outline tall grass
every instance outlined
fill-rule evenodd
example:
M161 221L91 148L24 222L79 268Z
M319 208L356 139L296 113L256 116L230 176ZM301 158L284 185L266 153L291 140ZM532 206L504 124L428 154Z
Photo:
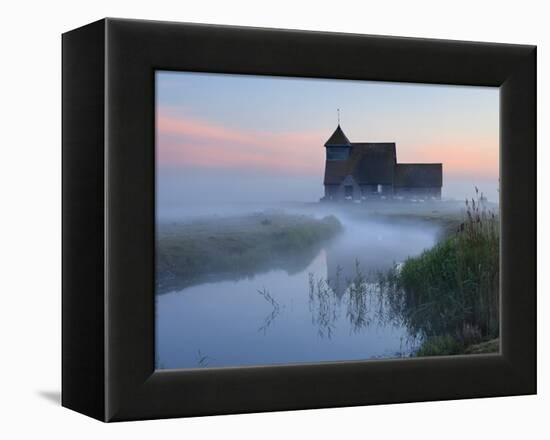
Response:
M499 219L497 214L486 207L485 200L476 188L476 199L466 200L464 218L454 234L417 257L407 259L399 270L390 273L384 278L394 313L401 315L413 332L422 334L427 342L425 349L419 351L429 353L451 354L444 351L457 352L457 344L448 342L452 339L463 347L488 339L498 337L499 323Z

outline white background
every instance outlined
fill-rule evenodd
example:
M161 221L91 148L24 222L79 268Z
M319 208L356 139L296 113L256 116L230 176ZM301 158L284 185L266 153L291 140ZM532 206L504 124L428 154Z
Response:
M395 438L450 439L507 437L512 438L549 438L549 408L548 291L547 262L549 246L547 193L550 189L550 175L542 167L548 163L549 123L549 14L542 1L392 1L349 1L245 0L174 2L161 0L139 1L50 1L3 2L1 7L1 93L0 182L2 205L0 220L1 295L0 316L1 359L0 364L0 438L170 438L317 438ZM534 396L379 406L110 424L104 424L59 407L60 373L61 169L60 145L61 121L61 33L106 16L378 34L534 44L538 45L539 209L538 245L539 249L539 396Z

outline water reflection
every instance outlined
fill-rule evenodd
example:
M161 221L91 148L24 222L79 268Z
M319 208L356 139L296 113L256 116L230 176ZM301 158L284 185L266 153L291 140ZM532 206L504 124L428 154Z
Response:
M350 332L357 333L374 324L379 326L392 325L399 325L403 322L398 317L395 309L391 309L386 297L384 287L378 282L379 278L374 275L366 276L359 260L355 259L353 268L337 266L336 276L334 281L330 279L316 278L314 273L309 273L309 309L312 315L312 322L318 329L319 336L330 338L334 330L336 322L342 313L349 324ZM342 278L341 273L353 273L353 277ZM377 282L370 282L374 278Z
M272 269L244 276L226 274L157 296L157 365L161 368L187 368L256 365L367 359L407 356L418 346L419 337L401 316L407 305L403 296L387 294L388 290L377 283L378 275L409 255L417 254L434 243L435 233L425 228L395 227L365 222L359 226L349 223L338 238L326 244L312 256L300 255L300 265L287 270L275 263Z
M337 312L340 298L325 279L320 278L316 280L313 273L309 273L309 309L311 313L311 323L317 327L319 337L324 338L326 337L330 339L336 326L336 321L338 317Z
M279 314L280 314L281 308L279 304L265 288L257 291L272 307L272 311L265 317L264 322L262 326L258 328L258 331L263 333L265 335L270 326L271 326Z
M196 358L197 362L197 366L200 368L204 368L208 367L211 360L210 356L204 355L203 355L200 349L197 352Z
M259 260L251 267L232 268L232 270L223 272L208 272L182 277L178 276L170 270L156 271L156 290L157 294L162 294L202 284L225 281L238 281L246 278L251 279L259 275L275 270L283 270L290 276L294 275L303 271L307 268L323 248L323 244L319 244L280 255L274 255L261 261Z

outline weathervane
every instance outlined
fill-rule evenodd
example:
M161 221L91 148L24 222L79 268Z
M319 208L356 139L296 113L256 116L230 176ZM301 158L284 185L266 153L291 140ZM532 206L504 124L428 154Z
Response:
M337 108L338 125L340 125L340 110L341 109Z

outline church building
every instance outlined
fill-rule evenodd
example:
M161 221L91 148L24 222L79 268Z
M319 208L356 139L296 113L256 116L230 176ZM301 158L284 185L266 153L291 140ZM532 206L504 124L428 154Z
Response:
M338 123L337 128L325 143L326 155L324 181L325 195L322 201L363 200L371 198L437 199L441 198L442 176L442 163L397 163L395 143L350 142Z

